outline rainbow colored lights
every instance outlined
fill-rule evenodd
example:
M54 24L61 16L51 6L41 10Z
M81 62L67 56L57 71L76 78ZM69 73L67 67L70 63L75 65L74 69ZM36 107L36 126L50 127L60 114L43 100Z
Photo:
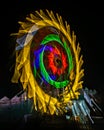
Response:
M55 114L59 115L64 113L66 110L65 108L67 103L71 102L72 99L77 99L80 94L78 90L83 88L82 87L82 82L83 84L82 78L84 75L84 69L82 69L83 62L82 57L83 56L79 54L81 49L79 46L79 42L77 45L76 41L76 37L73 31L71 35L70 27L65 20L65 26L64 24L61 16L57 15L59 14L54 15L52 11L50 11L46 10L46 13L41 10L39 11L35 11L35 13L34 14L30 14L30 17L26 17L27 22L19 22L21 26L21 27L17 33L12 34L17 36L16 53L16 62L14 74L12 78L12 82L16 82L20 81L22 83L23 89L29 88L28 89L28 97L34 99L34 106L35 110L40 111L43 113L51 114L51 115Z

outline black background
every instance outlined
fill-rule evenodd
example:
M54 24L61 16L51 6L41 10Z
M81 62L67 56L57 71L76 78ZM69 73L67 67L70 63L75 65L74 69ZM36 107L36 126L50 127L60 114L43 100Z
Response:
M52 1L54 0L18 0L10 1L10 0L7 2L3 1L0 5L0 23L1 21L0 28L1 32L0 45L0 84L1 82L0 89L0 97L6 95L11 97L12 96L20 90L21 88L18 87L18 85L14 85L11 83L11 79L13 72L13 66L15 63L15 57L14 59L13 54L15 47L15 43L14 39L11 38L10 34L13 33L18 32L19 26L18 21L24 21L26 16L32 12L42 9L44 10L46 9L51 10L56 13L57 13L62 16L64 22L66 20L70 26L71 27L71 31L74 31L80 44L81 50L81 54L83 55L84 65L83 63L84 73L85 73L84 78L83 77L84 82L83 86L92 89L98 89L100 88L103 92L104 71L103 64L104 66L103 59L103 50L104 38L103 40L104 34L103 32L104 28L104 22L103 7L103 3L97 2L92 3L83 1L84 2L80 3L75 1L69 1L64 0L62 1L58 0Z
M104 98L103 96L104 94L104 60L103 55L104 49L103 50L104 38L104 27L103 2L98 1L91 2L93 3L86 1L80 2L64 0L13 0L15 1L8 0L10 1L2 1L0 4L0 98L1 98L6 95L7 96L11 98L12 97L22 89L19 85L11 83L11 79L14 71L15 59L14 51L15 49L15 39L14 39L9 35L12 33L18 32L19 26L18 21L24 21L26 16L32 12L42 9L44 10L46 9L51 10L55 13L57 13L62 16L64 22L66 20L70 26L71 27L71 31L74 31L80 44L81 49L81 53L83 56L84 63L83 66L84 70L84 74L83 81L84 79L83 87L87 87L90 89L95 89L99 91L101 93L97 95L100 96L100 94L103 101ZM103 122L99 121L99 123L95 126L96 130L103 126ZM101 105L104 106L104 100Z

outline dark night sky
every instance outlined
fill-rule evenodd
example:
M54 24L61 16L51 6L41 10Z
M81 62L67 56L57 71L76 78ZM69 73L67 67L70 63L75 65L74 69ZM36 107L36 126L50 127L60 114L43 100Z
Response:
M0 67L0 83L1 81L0 90L0 96L6 95L6 94L10 96L11 95L17 92L20 88L17 86L11 84L10 80L13 72L11 71L10 70L11 66L13 65L15 61L12 57L13 51L14 51L15 43L10 41L12 40L11 39L10 34L18 31L19 25L18 26L18 21L23 21L28 14L36 10L42 9L46 9L51 10L57 13L62 16L63 20L66 20L71 27L72 31L74 31L77 37L81 47L81 54L83 54L83 58L84 62L83 68L85 69L84 84L84 86L92 89L103 88L103 81L104 76L103 75L104 71L103 64L104 66L103 59L103 47L104 41L103 37L104 24L103 5L104 4L95 2L93 3L84 2L80 4L81 3L72 2L65 0L60 1L56 0L55 1L51 0L33 0L35 1L29 0L17 0L19 1L13 0L15 1L10 1L7 3L4 2L0 4L2 9L0 10L1 16L0 14L1 30L1 35L0 60L1 58Z

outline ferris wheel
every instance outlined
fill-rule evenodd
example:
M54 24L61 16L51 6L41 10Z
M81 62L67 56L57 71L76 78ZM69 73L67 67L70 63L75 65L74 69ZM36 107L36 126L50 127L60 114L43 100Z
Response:
M77 40L76 36L72 30L71 32L70 25L66 22L68 21L63 21L62 17L57 13L53 13L53 11L45 10L46 11L40 10L33 13L32 13L28 16L27 16L25 21L21 22L22 21L19 21L20 27L18 32L12 34L16 36L16 49L15 47L16 55L16 62L15 67L14 74L12 78L12 82L16 82L20 81L22 83L23 89L29 88L28 89L28 97L30 98L32 97L34 101L34 108L36 111L40 111L42 113L46 113L50 115L54 114L58 115L62 114L67 111L66 107L70 106L72 104L72 100L74 99L78 99L80 92L79 90L83 88L83 81L82 79L84 75L84 69L82 68L83 62L83 55L79 53L81 50L79 42Z

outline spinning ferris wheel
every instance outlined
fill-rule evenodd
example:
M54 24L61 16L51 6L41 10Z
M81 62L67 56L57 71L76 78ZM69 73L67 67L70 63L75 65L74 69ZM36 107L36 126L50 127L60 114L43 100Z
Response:
M84 76L84 69L82 69L83 61L83 57L80 53L81 49L79 44L77 41L76 36L73 31L70 30L70 26L66 21L64 22L62 18L59 14L55 14L51 11L45 10L47 11L39 10L41 11L36 11L28 16L24 22L19 21L20 27L18 33L14 33L13 35L16 35L16 61L14 74L12 78L12 82L18 82L19 80L22 84L23 88L24 89L28 88L28 97L30 98L32 97L34 101L34 107L36 111L40 111L42 113L46 113L50 115L56 114L57 115L63 114L66 110L66 107L71 103L73 99L78 99L78 98L80 94L79 90L82 89L83 85L82 77Z

